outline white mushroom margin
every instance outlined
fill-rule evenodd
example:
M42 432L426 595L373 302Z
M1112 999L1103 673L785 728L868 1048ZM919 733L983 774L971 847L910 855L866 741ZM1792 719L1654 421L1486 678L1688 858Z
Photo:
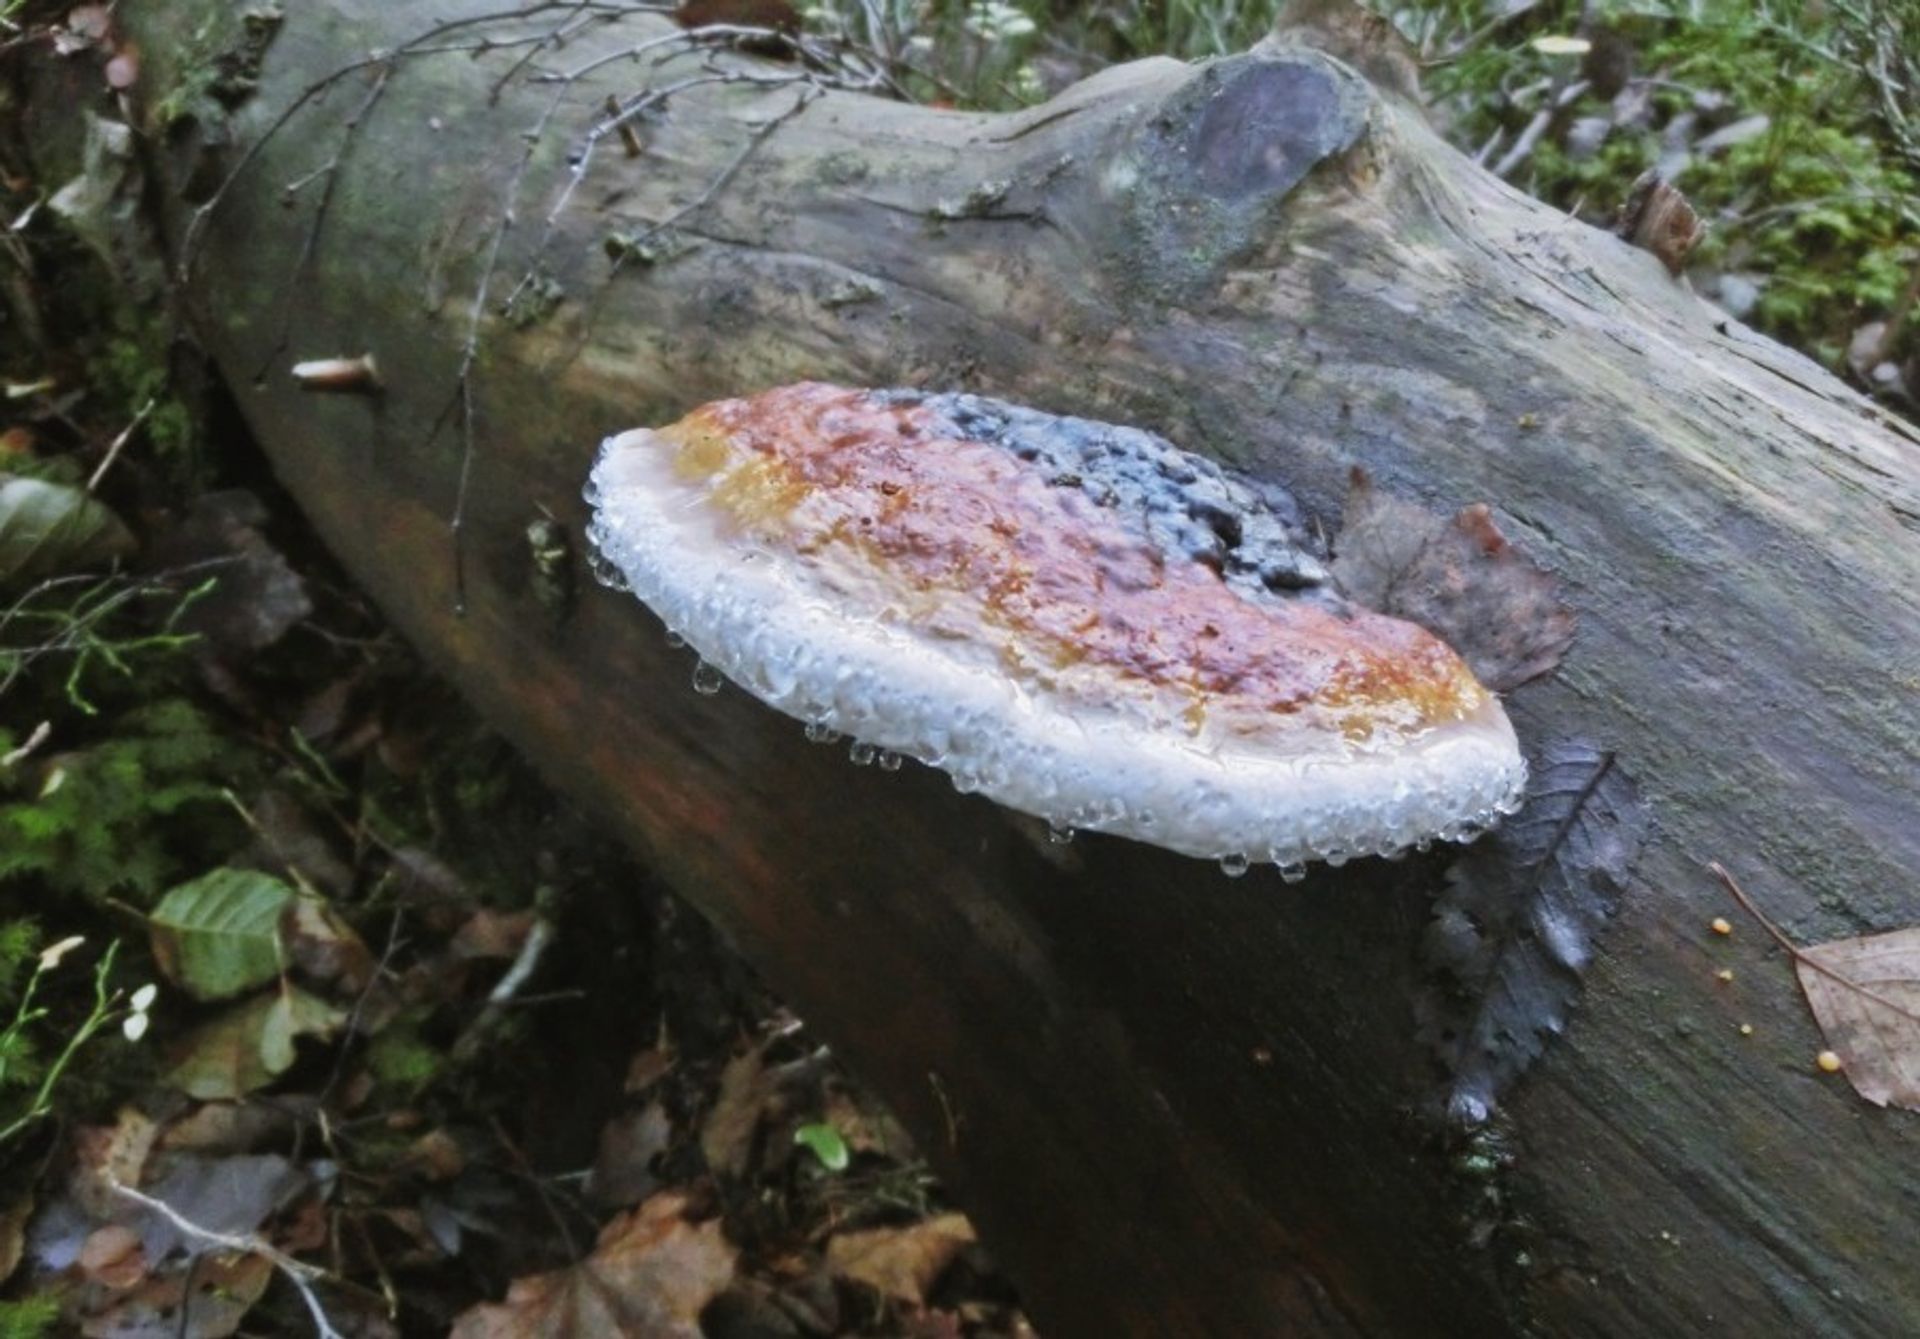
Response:
M1010 679L979 644L931 637L909 626L845 612L832 588L806 563L744 546L705 499L705 488L675 476L674 446L644 428L605 441L585 493L596 512L588 532L608 577L632 592L708 663L763 702L799 720L945 770L961 792L973 792L1061 827L1118 834L1240 869L1248 862L1270 862L1295 875L1309 862L1395 854L1433 840L1468 841L1519 807L1527 773L1511 724L1491 693L1475 713L1408 740L1368 749L1329 735L1315 751L1278 756L1248 748L1200 748L1181 731L1155 728L1123 705L1098 710Z

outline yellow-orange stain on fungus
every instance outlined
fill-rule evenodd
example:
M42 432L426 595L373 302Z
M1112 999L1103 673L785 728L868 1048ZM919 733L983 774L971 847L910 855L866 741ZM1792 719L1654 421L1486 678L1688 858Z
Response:
M1251 734L1272 729L1275 715L1303 716L1363 744L1378 730L1411 735L1480 709L1487 695L1452 649L1416 625L1310 597L1248 598L1200 561L1170 560L1125 519L996 444L953 436L937 412L915 403L890 404L861 391L804 383L705 406L660 433L677 448L675 471L691 484L707 480L711 500L737 529L762 544L823 557L844 546L842 578L880 592L882 604L904 619L993 647L1010 674L1045 679L1086 665L1170 699L1187 728Z

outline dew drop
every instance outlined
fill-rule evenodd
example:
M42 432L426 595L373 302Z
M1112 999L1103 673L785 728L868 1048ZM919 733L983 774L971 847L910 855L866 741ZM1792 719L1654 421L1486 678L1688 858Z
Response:
M879 770L887 772L896 772L900 770L903 759L901 754L887 750L883 750L878 753L876 760Z
M1244 853L1233 853L1220 858L1218 863L1222 874L1229 878L1238 878L1244 876L1250 870L1250 861Z
M849 752L850 761L857 766L867 766L874 762L878 754L877 748L871 744L856 740L850 745Z
M804 732L806 739L813 744L828 744L836 742L841 738L841 734L822 721L816 720L807 723Z
M617 592L628 592L631 588L625 573L614 563L597 549L590 549L587 560L589 571L599 583Z
M1279 875L1283 882L1289 884L1297 884L1305 880L1307 876L1307 865L1303 862L1282 863L1278 867Z
M1073 827L1049 821L1048 826L1048 839L1051 844L1062 845L1072 842L1076 834Z
M686 640L679 632L669 629L665 635L665 641L669 648L677 650L683 648L687 645Z
M718 693L725 682L724 676L720 670L704 661L700 661L696 665L692 677L692 686L697 693L710 696Z

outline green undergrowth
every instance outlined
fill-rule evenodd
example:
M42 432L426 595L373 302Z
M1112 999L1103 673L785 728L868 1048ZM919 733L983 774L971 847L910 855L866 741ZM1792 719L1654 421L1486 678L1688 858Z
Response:
M1920 106L1920 91L1897 83L1904 76L1875 67L1873 34L1885 30L1920 35L1920 6L1909 0L1872 0L1860 6L1786 6L1719 0L1600 5L1583 26L1581 4L1550 0L1448 59L1443 41L1425 82L1457 144L1470 149L1493 143L1487 160L1496 164L1554 88L1590 85L1561 108L1531 154L1508 172L1515 184L1596 224L1609 224L1641 173L1664 168L1709 226L1689 264L1697 274L1735 273L1752 281L1758 294L1748 318L1762 329L1833 364L1855 328L1898 304L1920 261L1920 165L1908 143ZM1431 32L1475 32L1494 17L1493 7L1448 5L1425 11ZM1541 36L1578 34L1600 47L1596 54L1551 55L1534 44ZM1717 146L1710 137L1718 129L1734 142ZM1623 73L1630 76L1624 92L1611 89ZM1588 142L1570 131L1585 120ZM1590 138L1603 122L1608 127L1596 146Z
M1709 227L1688 264L1709 297L1726 274L1729 287L1751 295L1736 311L1759 328L1838 368L1853 332L1874 319L1906 316L1920 275L1920 0L1851 0L1831 6L1721 0L1547 0L1523 7L1497 0L1419 0L1383 10L1418 51L1434 117L1458 147L1497 163L1549 98L1585 81L1586 91L1564 101L1528 154L1506 172L1516 185L1599 226L1611 225L1640 174L1664 166ZM1110 0L1075 6L1036 0L867 4L823 0L807 12L812 28L841 34L899 60L908 93L925 100L994 110L1028 104L1109 62L1154 55L1201 59L1243 51L1271 30L1278 5L1246 0ZM1714 132L1762 116L1765 129L1723 147L1707 140ZM1895 330L1882 352L1920 360L1917 342ZM1554 51L1553 38L1576 38L1601 49L1598 55ZM1569 132L1585 120L1585 139Z

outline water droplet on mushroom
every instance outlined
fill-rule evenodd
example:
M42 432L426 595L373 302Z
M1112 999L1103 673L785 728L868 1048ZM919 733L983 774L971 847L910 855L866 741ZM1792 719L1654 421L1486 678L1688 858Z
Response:
M696 664L692 677L692 686L697 693L710 696L718 693L725 682L725 677L719 669L702 660Z
M601 584L616 592L627 592L631 589L629 581L621 568L597 549L589 549L588 565L591 575Z
M1307 876L1307 865L1302 862L1281 863L1278 867L1279 876L1284 883L1291 884L1296 884L1304 881Z
M896 772L900 770L903 759L901 754L883 749L878 755L876 761L880 770L887 772Z
M684 648L687 644L685 638L679 632L669 629L665 635L665 641L669 648L677 650Z
M821 720L808 721L804 729L805 738L812 744L830 744L838 741L841 737L840 733Z
M1222 874L1229 878L1238 878L1244 876L1250 870L1250 861L1244 853L1234 853L1220 857L1218 864Z
M1076 834L1073 827L1053 822L1048 822L1048 839L1051 844L1062 845L1072 842Z
M867 766L874 762L878 754L878 749L872 744L856 740L849 747L849 759L855 766Z

